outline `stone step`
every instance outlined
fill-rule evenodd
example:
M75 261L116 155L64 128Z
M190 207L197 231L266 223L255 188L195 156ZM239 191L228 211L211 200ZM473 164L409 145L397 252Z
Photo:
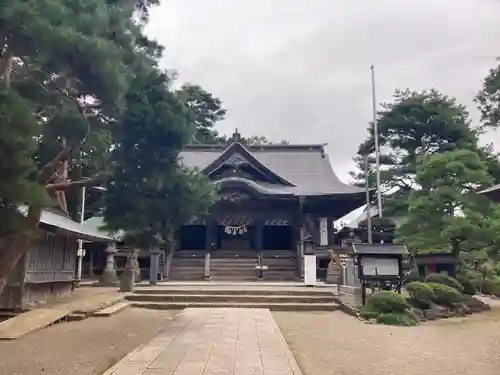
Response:
M222 276L215 275L217 276L212 276L210 277L210 281L217 282L227 282L231 281L236 282L258 282L258 278L255 276L247 276L243 275L239 276L234 276L232 275L228 276L220 275Z
M141 302L229 302L234 302L283 303L329 303L334 302L334 298L332 295L328 296L317 296L285 295L269 295L265 296L253 295L215 295L201 294L197 295L189 294L180 294L163 295L153 294L133 294L126 296L126 301Z
M92 316L97 317L108 317L116 314L120 312L126 308L131 306L130 302L121 302L103 309L93 313Z
M131 306L142 308L162 310L180 310L188 308L262 308L269 309L273 311L334 311L339 309L339 305L333 302L331 303L279 303L257 302L252 302L248 303L242 302L231 303L225 302L162 302L155 303L151 302L133 302Z
M171 275L170 277L169 275L169 280L174 281L201 281L205 279L204 275Z
M301 288L292 290L285 288L274 287L267 289L261 289L256 282L256 286L250 286L237 289L230 286L210 286L210 284L205 284L188 288L184 287L170 287L167 282L166 287L162 286L155 289L150 287L144 288L136 288L133 295L139 295L143 294L148 295L213 295L232 295L255 296L267 296L271 295L278 296L333 296L332 292L321 288Z

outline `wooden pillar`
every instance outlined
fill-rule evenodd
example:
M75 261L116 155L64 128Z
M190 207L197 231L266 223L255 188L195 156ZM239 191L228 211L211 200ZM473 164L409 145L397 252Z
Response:
M263 250L263 233L264 223L262 218L258 217L255 219L254 232L255 230L254 237L254 244L256 252L259 253Z
M332 248L335 242L335 231L333 223L334 223L334 220L332 216L328 216L327 220L328 234L328 245Z

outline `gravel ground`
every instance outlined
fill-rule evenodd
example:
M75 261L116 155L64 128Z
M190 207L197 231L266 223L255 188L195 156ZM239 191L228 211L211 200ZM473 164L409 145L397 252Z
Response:
M277 312L273 314L302 370L304 375L371 375L375 374L394 375L398 374L413 375L431 374L452 375L500 375L500 311L496 310L489 313L478 314L464 319L449 319L424 324L418 327L393 327L365 324L340 312L324 313Z
M129 308L109 318L91 318L77 322L60 323L48 328L27 335L16 341L0 341L0 374L19 375L38 375L42 374L55 375L83 375L100 374L136 347L149 341L153 338L169 323L170 319L176 312L172 311L158 311Z

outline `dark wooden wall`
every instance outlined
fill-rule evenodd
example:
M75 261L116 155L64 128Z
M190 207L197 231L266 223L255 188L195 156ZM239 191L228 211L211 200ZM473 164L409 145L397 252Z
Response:
M6 287L0 297L0 309L24 309L31 303L47 301L52 298L60 297L71 293L74 274L76 255L76 239L58 234L53 234L40 230L37 238L28 252L18 264Z

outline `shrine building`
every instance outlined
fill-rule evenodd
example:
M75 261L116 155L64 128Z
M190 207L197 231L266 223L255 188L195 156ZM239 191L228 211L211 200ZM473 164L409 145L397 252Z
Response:
M342 183L335 174L322 144L291 145L287 144L255 145L244 145L237 131L228 145L211 145L191 144L180 155L185 166L198 168L210 178L218 187L220 199L214 204L207 218L196 218L179 229L174 252L165 259L165 274L169 279L186 280L206 279L219 280L257 280L256 265L265 266L264 280L288 280L301 278L303 250L302 239L307 235L311 235L317 245L317 251L325 253L336 244L333 222L365 203L365 189Z

